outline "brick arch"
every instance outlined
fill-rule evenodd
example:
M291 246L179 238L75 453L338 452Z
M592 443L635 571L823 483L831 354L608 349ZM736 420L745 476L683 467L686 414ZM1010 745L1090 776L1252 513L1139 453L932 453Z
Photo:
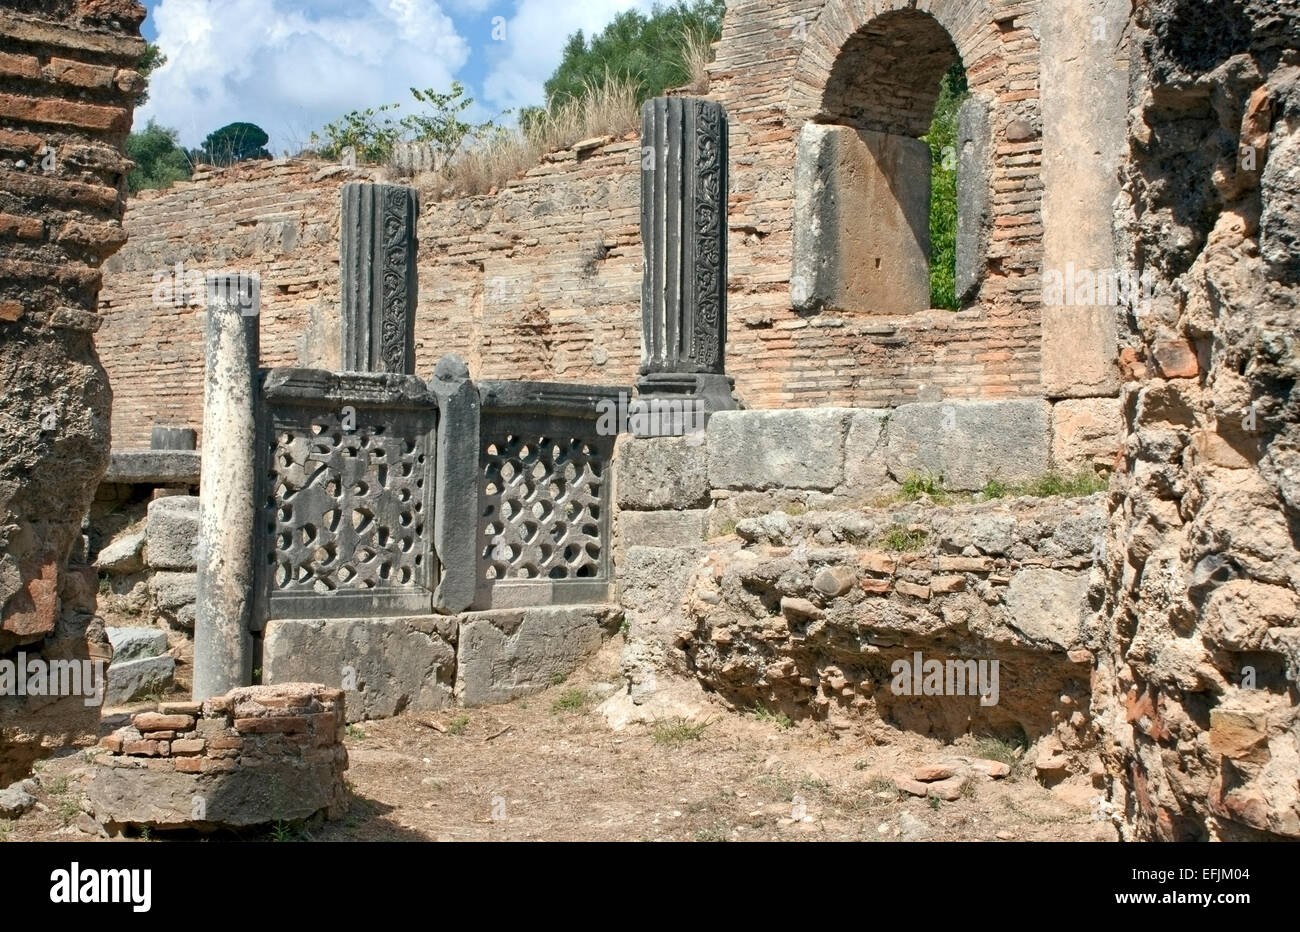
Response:
M927 82L942 56L940 32L944 32L966 68L970 90L985 97L994 94L1005 82L995 15L984 0L829 0L809 29L794 71L788 102L788 113L795 122L842 115L836 102L825 98L845 85L847 58L868 51L873 28L906 25L918 32L917 40L928 47L918 49L923 54L922 73L913 73L912 86ZM907 135L921 135L911 131L915 120L909 120ZM946 64L933 75L936 83ZM942 30L928 28L936 23Z

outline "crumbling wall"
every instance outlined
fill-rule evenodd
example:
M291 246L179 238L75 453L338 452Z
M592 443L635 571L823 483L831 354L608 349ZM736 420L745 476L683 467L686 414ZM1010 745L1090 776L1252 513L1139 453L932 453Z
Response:
M126 238L120 222L129 167L121 152L143 79L134 69L145 47L137 32L145 10L133 0L25 0L0 11L0 386L0 654L8 656L21 646L48 659L86 656L89 641L100 644L93 618L95 594L94 573L67 565L81 537L80 524L108 461L111 393L92 340L101 322L96 310L102 263ZM80 696L50 707L50 697L4 698L4 726L0 733L0 785L22 773L44 746L78 736L88 714ZM21 711L38 711L39 727Z
M1288 0L1148 0L1135 6L1136 37L1124 202L1118 222L1133 266L1158 271L1159 281L1149 312L1128 316L1124 364L1124 457L1112 488L1103 585L1095 594L1104 624L1092 701L1115 798L1130 837L1168 839L1300 837L1300 622L1300 401L1294 396L1300 314L1300 74L1300 10Z
M624 659L633 704L651 702L663 670L691 677L741 710L757 706L795 718L822 720L882 738L897 727L948 740L975 733L1035 747L1035 764L1046 779L1093 780L1095 735L1088 718L1091 663L1087 592L1106 513L1102 496L998 498L990 480L1013 484L1077 462L1053 461L1046 401L1008 401L905 405L891 411L829 408L715 413L702 436L620 439L615 457L616 563L629 640ZM894 691L895 663L914 664L918 652L924 662L998 663L1000 681L995 702L981 703L978 693L911 695ZM915 473L949 477L949 488L984 491L910 500L899 484Z

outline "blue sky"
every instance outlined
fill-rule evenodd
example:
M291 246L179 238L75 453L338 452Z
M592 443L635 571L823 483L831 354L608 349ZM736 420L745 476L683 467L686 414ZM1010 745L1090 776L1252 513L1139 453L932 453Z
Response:
M312 131L350 110L410 100L409 87L446 89L452 80L461 80L476 101L472 119L495 117L503 110L543 102L542 84L558 63L566 37L575 30L598 31L617 13L628 8L649 9L653 0L144 0L149 12L142 33L166 52L169 62L152 76L149 103L135 114L138 129L150 118L179 131L183 145L196 146L212 130L238 119L258 124L270 134L272 153L292 152L306 145Z

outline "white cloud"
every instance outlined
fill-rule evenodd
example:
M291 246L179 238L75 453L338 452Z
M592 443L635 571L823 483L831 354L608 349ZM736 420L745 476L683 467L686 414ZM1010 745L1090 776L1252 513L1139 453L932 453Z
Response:
M488 42L488 51L493 61L483 83L483 95L488 102L500 109L542 104L544 100L543 86L561 60L564 45L569 35L581 28L588 37L602 29L619 13L634 7L648 13L655 0L520 0L515 15L507 20L505 40L498 42Z
M233 121L255 122L271 135L271 149L276 152L306 143L311 131L351 109L410 100L409 86L445 88L469 57L469 46L435 0L312 0L310 11L300 8L300 0L162 0L153 12L159 45L169 61L151 77L149 103L136 114L137 129L150 118L179 130L183 144L196 147L210 131Z

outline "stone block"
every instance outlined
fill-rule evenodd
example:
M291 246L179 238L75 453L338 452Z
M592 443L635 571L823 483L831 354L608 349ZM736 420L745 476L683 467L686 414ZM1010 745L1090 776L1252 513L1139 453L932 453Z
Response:
M143 551L146 536L142 530L136 530L118 536L101 549L96 560L96 565L100 571L116 575L128 575L144 568Z
M340 775L333 759L310 760L286 754L283 758L268 757L255 767L237 767L236 761L207 761L203 764L227 764L222 768L204 766L201 773L184 772L193 768L178 761L159 770L113 767L96 767L86 793L95 817L105 824L137 824L165 828L216 826L237 827L303 819L339 805ZM203 819L194 818L194 797L204 799Z
M957 131L957 223L955 247L955 293L959 303L972 299L977 293L985 268L990 222L989 188L990 156L992 139L989 101L981 96L973 95L963 102L958 112Z
M140 658L122 663L112 663L108 669L104 702L105 706L121 705L138 699L145 695L163 691L172 684L176 664L172 657L166 655Z
M105 632L113 648L113 665L151 657L158 657L167 651L167 641L165 631L151 627L106 627Z
M668 437L640 438L624 435L619 438L615 451L617 501L620 508L638 510L703 508L709 504L709 490L706 448L699 437Z
M929 251L930 151L919 139L850 127L806 122L799 136L795 170L795 194L791 298L795 308L804 311L828 310L885 315L915 312L929 307Z
M1086 398L1060 401L1052 406L1052 463L1057 469L1072 470L1098 465L1112 468L1121 446L1122 424L1119 399L1115 398Z
M603 605L574 605L467 613L461 617L457 653L456 695L465 706L474 706L502 702L543 689L574 670L584 658L595 652L621 615L616 608Z
M706 508L686 511L622 511L617 518L617 531L621 550L625 550L629 544L651 542L660 547L689 546L700 543L705 539L708 523L709 513Z
M941 476L946 488L961 490L980 490L991 478L1003 481L1029 480L1049 470L1050 406L1044 400L1016 400L994 401L920 403L901 406L891 414L886 430L886 455L892 477L901 481L910 473Z
M197 576L194 572L175 572L161 571L153 574L148 583L158 608L166 612L174 613L185 605L190 605L196 600Z
M1013 575L1004 596L1010 625L1031 641L1047 644L1062 651L1077 647L1087 606L1085 601L1089 578L1083 574L1073 575L1047 568L1031 567L1022 569Z
M153 569L176 570L194 570L196 566L196 552L199 528L199 498L195 496L169 496L151 501L148 506L147 529L147 562Z
M388 717L406 709L429 711L442 708L451 702L455 658L456 623L455 616L425 616L413 617L313 620L272 620L266 626L263 645L263 683L271 684L310 682L345 688L348 721Z
M710 419L707 430L708 475L711 486L718 489L770 489L779 487L831 491L844 480L845 431L850 409L836 408L809 408L780 411L749 411L719 412Z
M849 412L844 451L844 491L851 496L871 497L895 486L889 475L884 443L888 419L890 412L886 410L860 409Z
M674 630L683 623L682 604L692 576L698 563L698 557L692 550L635 545L627 548L625 561L620 569L621 598L631 638L671 644Z

